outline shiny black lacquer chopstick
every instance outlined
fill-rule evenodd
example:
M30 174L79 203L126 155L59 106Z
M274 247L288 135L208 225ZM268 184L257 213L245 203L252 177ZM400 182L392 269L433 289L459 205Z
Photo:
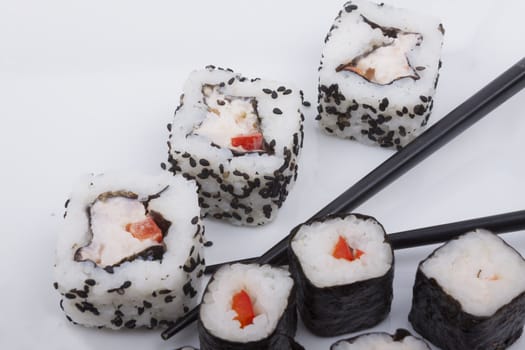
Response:
M313 216L308 221L323 217L330 214L349 212L361 204L461 133L525 87L525 57L518 62L432 126L406 146L384 162L358 182L348 189ZM283 262L286 257L286 253L288 237L285 237L254 262L263 264ZM198 307L191 311L162 333L162 338L167 339L174 335L198 318ZM253 259L245 260L253 263Z

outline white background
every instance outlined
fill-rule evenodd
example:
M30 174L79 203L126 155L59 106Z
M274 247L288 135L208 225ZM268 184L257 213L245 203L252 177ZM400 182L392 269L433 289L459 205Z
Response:
M167 124L172 118L183 83L190 71L211 64L230 67L246 75L291 82L305 91L307 99L315 103L317 70L323 38L344 1L277 1L130 1L53 1L0 0L0 144L1 184L0 349L172 349L185 344L198 345L194 326L167 342L161 340L158 331L137 330L119 332L87 329L69 324L58 307L58 296L52 287L52 270L55 239L60 228L64 202L74 182L85 173L126 169L139 172L156 172L166 157ZM519 94L356 210L374 216L391 232L517 210L525 209L523 150L525 146L525 93ZM384 1L442 17L446 32L441 75L432 122L437 120L525 55L523 17L525 3L520 0L494 1L431 1ZM207 250L208 263L260 254L289 231L394 153L323 135L315 127L315 105L306 112L306 136L297 183L274 222L262 228L238 228L206 219L208 238L216 244ZM373 330L393 332L398 327L410 328L407 320L415 267L435 246L396 252L395 293L391 315ZM311 335L300 324L297 338L308 349L328 349L335 339L322 339ZM523 232L504 236L519 250L525 253ZM520 340L512 349L525 348L525 340Z

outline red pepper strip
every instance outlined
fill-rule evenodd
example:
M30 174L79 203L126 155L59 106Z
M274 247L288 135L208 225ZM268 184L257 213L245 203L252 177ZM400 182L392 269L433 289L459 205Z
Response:
M231 138L231 145L234 147L241 147L247 151L262 150L263 138L261 133L255 133L250 135L242 135Z
M355 259L359 259L363 254L364 256L364 252L359 249L355 249L354 251L354 255Z
M351 249L347 243L344 237L340 236L332 254L336 259L345 259L349 261L353 261L354 257L353 253Z
M253 323L253 320L255 316L251 299L247 292L245 290L241 290L241 291L235 294L232 299L232 309L237 313L237 317L233 319L240 321L241 329Z
M137 222L132 223L128 223L125 228L127 232L131 233L133 237L138 239L142 241L143 240L150 239L154 240L159 243L161 243L163 239L162 233L160 229L155 222L149 215L144 220Z
M364 253L364 252L358 249L352 249L348 244L344 237L340 236L339 237L338 241L335 246L332 254L334 258L339 259L345 259L349 261L353 261L360 258Z

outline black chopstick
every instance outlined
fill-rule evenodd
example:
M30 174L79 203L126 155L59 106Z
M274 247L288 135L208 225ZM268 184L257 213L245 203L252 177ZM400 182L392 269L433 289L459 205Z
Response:
M497 234L512 232L521 230L525 230L525 210L507 213L445 224L390 234L386 237L394 249L397 250L439 243L445 242L457 237L462 234L480 228L489 230Z
M415 139L404 148L396 153L326 206L313 216L308 221L323 217L330 214L349 212L371 197L441 147L450 141L458 135L525 87L525 58L522 59L456 108ZM286 253L288 237L285 237L255 261L262 264L279 262L286 258ZM198 306L161 334L163 339L169 338L198 318Z

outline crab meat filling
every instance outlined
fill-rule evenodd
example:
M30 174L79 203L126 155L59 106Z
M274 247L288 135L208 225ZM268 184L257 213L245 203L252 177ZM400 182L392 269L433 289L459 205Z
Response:
M75 261L91 261L100 267L113 266L142 255L151 256L151 252L160 250L164 253L163 237L164 233L155 220L162 219L158 213L148 213L145 203L135 198L129 198L121 196L113 197L99 197L89 208L92 238L89 244L77 250L75 257Z
M359 75L370 82L381 85L388 85L397 80L405 78L411 78L417 81L420 77L411 65L406 55L416 47L420 45L423 39L422 35L418 33L404 32L396 28L386 27L382 27L370 21L363 17L363 20L374 29L382 30L383 36L383 42L374 44L371 49L353 59L348 63L340 65L336 69L337 72L344 71L349 71Z
M219 86L215 85L203 85L202 92L204 97L203 101L207 109L205 118L201 124L194 130L194 134L205 136L214 144L221 147L228 148L237 153L258 152L264 152L264 141L260 126L260 121L257 110L257 100L253 97L247 97L231 96L223 94Z

